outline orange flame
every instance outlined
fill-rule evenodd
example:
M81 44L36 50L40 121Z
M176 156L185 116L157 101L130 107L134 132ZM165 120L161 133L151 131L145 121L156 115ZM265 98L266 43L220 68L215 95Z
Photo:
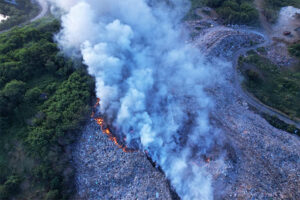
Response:
M92 118L94 118L95 114L95 112L92 112L91 117Z
M136 150L130 149L126 146L122 144L121 145L117 138L112 134L110 130L106 125L103 118L99 117L95 117L95 113L94 110L91 116L101 128L101 130L104 134L108 135L109 139L114 142L114 144L123 150L123 152L133 152ZM97 108L100 104L100 99L98 98L96 103L94 107L95 108Z
M210 163L211 159L210 158L206 158L205 161L206 163Z
M97 108L100 104L100 98L97 98L96 105L95 103L94 108Z

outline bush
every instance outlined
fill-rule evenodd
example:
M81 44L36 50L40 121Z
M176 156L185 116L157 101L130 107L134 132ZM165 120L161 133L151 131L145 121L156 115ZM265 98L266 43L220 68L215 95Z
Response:
M40 96L42 92L38 87L35 87L31 89L26 92L24 98L26 102L30 104L33 103L38 102L40 98Z
M15 195L19 192L19 186L21 182L21 181L20 177L13 175L15 176L10 176L4 184L0 186L0 199L7 199Z
M21 81L13 80L5 85L4 90L3 88L2 93L3 95L11 100L18 98L24 94L25 90L25 83Z
M257 83L261 81L259 74L255 71L251 70L246 70L246 73L249 80Z
M279 119L275 116L270 116L266 114L263 114L263 117L273 126L279 129L283 130L292 134L296 134L296 135L300 136L300 130L295 127L296 126L287 124Z
M45 199L46 200L55 200L59 199L59 191L57 190L51 190L46 194Z
M17 106L23 100L24 94L26 90L25 87L25 83L21 81L13 80L11 81L5 85L4 89L1 92L4 97L8 99L10 103L11 103L15 106Z
M300 42L298 42L298 43L291 45L288 50L289 50L289 53L294 56L298 58L300 58Z
M4 186L6 185L0 185L0 199L8 199L10 195L6 187Z

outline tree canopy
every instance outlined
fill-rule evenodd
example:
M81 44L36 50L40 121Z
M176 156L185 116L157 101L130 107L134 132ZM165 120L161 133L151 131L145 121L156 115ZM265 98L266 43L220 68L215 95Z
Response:
M13 197L17 199L64 199L71 195L73 189L72 173L65 173L66 168L70 168L65 150L66 146L74 140L78 131L89 115L91 98L94 91L94 83L92 78L88 76L85 67L79 63L74 68L74 62L60 53L52 37L60 28L59 22L49 18L21 28L16 28L0 35L0 154L0 199L9 199ZM27 183L26 190L19 187L20 183Z

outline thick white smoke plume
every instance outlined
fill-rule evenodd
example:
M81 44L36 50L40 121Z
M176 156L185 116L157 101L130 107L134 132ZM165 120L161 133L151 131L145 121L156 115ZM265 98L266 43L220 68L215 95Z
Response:
M90 74L94 76L96 80L97 95L101 100L101 112L106 116L107 120L114 128L114 133L121 138L126 137L127 146L147 150L151 156L161 167L182 199L213 199L212 193L211 178L201 165L196 164L215 142L216 132L209 123L209 112L212 103L205 93L205 88L209 86L215 78L211 66L205 62L199 51L186 42L189 38L181 24L182 18L189 7L188 0L89 0L51 0L54 5L62 10L62 29L57 38L63 50L77 56L82 56Z

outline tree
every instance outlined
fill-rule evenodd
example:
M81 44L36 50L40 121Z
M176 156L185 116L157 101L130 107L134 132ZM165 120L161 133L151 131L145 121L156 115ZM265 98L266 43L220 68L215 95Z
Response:
M15 80L13 80L11 81L5 85L4 89L1 92L5 98L6 97L14 106L16 106L23 100L24 94L26 90L25 87L25 83L21 81Z
M294 44L289 47L289 50L290 54L291 54L296 57L300 58L300 42L299 42L295 44Z
M42 92L38 87L35 87L29 90L25 93L25 98L24 98L27 103L31 104L39 101L40 96Z
M55 200L59 198L59 191L57 190L50 190L46 195L45 200Z
M21 178L19 176L13 175L14 176L9 176L5 183L2 185L0 185L0 199L7 199L12 196L18 193L19 191L19 186L21 182Z

